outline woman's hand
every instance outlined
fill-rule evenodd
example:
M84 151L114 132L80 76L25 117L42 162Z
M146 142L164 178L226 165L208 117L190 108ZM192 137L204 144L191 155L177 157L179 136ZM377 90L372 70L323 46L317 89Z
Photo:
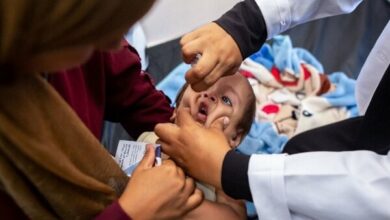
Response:
M213 123L209 128L207 128L193 120L187 108L177 108L177 123L175 124L168 123L162 124L158 124L155 128L155 132L160 139L158 141L162 146L163 151L179 164L190 176L215 186L221 188L221 179L222 165L225 155L231 149L223 132L223 128L228 123L225 118L221 118Z
M215 23L209 23L187 34L181 39L180 43L182 47L182 52L183 60L187 63L192 63L196 60L196 64L185 75L187 81L195 91L201 91L207 89L217 81L220 77L236 73L243 59L239 48L234 40L225 30Z
M132 219L174 219L179 218L198 206L202 200L202 194L200 190L196 189L192 178L186 177L182 169L176 166L174 162L170 160L164 161L162 165L158 167L153 167L155 160L155 153L153 147L148 147L143 159L133 173L129 183L123 194L119 199L119 204Z

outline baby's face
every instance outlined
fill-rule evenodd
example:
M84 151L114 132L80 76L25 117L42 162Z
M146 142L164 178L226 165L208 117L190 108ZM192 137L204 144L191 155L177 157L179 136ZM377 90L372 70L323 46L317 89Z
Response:
M224 130L224 134L228 139L231 147L235 147L240 143L242 136L242 130L237 127L244 114L245 106L249 105L249 98L251 94L251 88L246 78L238 73L234 74L234 75L223 77L207 90L199 93L192 90L189 85L184 92L179 107L188 107L192 116L196 121L208 127L215 121L223 117L229 117L229 124Z

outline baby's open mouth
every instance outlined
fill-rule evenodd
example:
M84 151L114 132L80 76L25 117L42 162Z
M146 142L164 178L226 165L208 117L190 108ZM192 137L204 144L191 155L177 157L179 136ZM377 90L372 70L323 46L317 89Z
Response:
M205 124L205 123L207 119L208 111L208 107L205 103L201 102L199 106L198 112L196 116L196 120L199 122L203 124Z

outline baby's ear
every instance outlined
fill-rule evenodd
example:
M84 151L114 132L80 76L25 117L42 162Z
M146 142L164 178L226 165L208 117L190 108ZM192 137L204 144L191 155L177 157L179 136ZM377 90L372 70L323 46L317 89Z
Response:
M176 117L176 111L177 113L176 107L175 109L171 117L170 116L170 121L171 123L175 123Z
M231 138L230 136L229 143L232 148L236 148L240 144L243 137L244 131L243 133L243 129L238 129L236 133Z

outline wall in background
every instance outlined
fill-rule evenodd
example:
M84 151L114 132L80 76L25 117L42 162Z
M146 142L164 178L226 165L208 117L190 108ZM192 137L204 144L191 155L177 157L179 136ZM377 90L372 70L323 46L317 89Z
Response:
M199 26L219 18L222 14L234 6L234 5L241 0L157 0L155 4L145 17L141 20L141 24L145 32L147 41L147 47L151 47L168 41L177 38Z

